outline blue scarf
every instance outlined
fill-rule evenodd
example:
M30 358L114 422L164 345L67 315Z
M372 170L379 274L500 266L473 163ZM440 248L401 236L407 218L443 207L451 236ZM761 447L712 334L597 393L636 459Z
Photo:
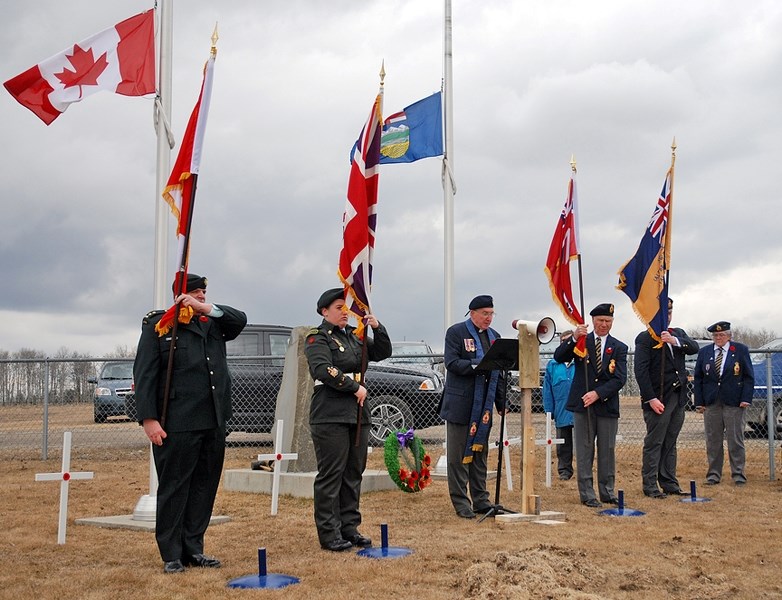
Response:
M491 419L499 375L499 371L495 370L490 372L488 390L485 385L486 372L477 372L476 377L475 387L470 420L470 424L464 456L462 462L466 464L472 462L474 452L482 452L487 443L491 425ZM475 341L476 352L479 363L483 358L484 352L477 330L471 320L467 319L465 323L469 332ZM497 337L490 328L486 330L491 345Z

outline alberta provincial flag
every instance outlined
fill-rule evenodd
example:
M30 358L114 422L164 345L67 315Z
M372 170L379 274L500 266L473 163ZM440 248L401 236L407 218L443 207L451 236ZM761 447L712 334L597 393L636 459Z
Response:
M386 118L382 131L380 154L380 163L384 164L413 162L423 158L439 156L443 154L442 111L441 92L438 92L407 107L402 111L393 114Z
M338 275L346 289L346 302L350 307L350 311L359 321L356 334L362 337L364 327L361 319L370 312L370 295L372 280L372 264L375 241L377 196L379 172L383 97L381 92L376 98L365 125L353 150L345 211L343 215L343 246L339 258Z
M149 10L121 22L32 67L4 83L4 87L21 104L30 110L48 126L71 104L102 90L128 96L141 96L155 93L154 10Z
M670 251L672 215L672 199L673 167L666 174L665 181L652 217L635 254L619 271L619 282L616 287L627 295L631 300L634 311L643 322L654 339L661 343L660 335L668 326L668 273L670 266Z

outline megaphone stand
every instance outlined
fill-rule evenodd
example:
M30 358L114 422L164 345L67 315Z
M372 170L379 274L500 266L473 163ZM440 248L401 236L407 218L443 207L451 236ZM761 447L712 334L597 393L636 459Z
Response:
M500 515L497 520L503 523L534 521L549 524L560 524L564 522L565 514L557 511L541 511L541 497L534 494L535 433L532 421L531 406L532 388L540 387L539 354L539 344L551 341L554 336L555 323L549 317L537 322L515 320L512 326L519 331L518 340L513 340L516 351L516 362L519 373L519 386L521 394L521 432L522 446L521 469L521 484L522 504L520 514Z
M489 376L491 371L500 370L503 375L502 379L507 387L508 371L518 368L518 340L503 338L497 338L479 364L475 367L475 371L484 371ZM503 460L505 420L507 408L501 415L500 430L500 439L498 449L498 461L494 505L478 519L479 523L487 518L506 513L514 514L517 512L501 506L500 496Z

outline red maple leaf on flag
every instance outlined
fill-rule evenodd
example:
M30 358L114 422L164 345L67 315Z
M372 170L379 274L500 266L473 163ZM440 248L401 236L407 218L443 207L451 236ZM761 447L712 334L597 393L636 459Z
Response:
M85 85L98 85L97 79L108 66L105 53L96 60L93 57L92 47L85 51L77 43L73 49L73 53L67 57L74 68L73 72L66 67L59 73L54 74L63 84L65 88L79 86L81 96L81 87Z

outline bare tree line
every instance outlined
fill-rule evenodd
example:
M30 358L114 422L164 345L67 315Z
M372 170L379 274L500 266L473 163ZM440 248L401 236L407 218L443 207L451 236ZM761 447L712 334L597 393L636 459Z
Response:
M49 356L42 351L26 348L12 353L8 351L0 349L0 405L15 404L39 404L43 402L47 389L47 380L46 373L48 367L48 401L52 404L59 404L79 402L93 402L94 385L89 383L88 379L96 377L103 361L120 358L132 358L136 351L123 346L115 348L115 351L99 358L61 348L53 355Z
M764 328L757 330L748 327L736 326L731 325L731 339L746 345L751 349L756 349L773 340L779 337L774 330L768 330ZM711 334L707 330L707 326L702 326L688 329L687 333L694 339L711 339Z

